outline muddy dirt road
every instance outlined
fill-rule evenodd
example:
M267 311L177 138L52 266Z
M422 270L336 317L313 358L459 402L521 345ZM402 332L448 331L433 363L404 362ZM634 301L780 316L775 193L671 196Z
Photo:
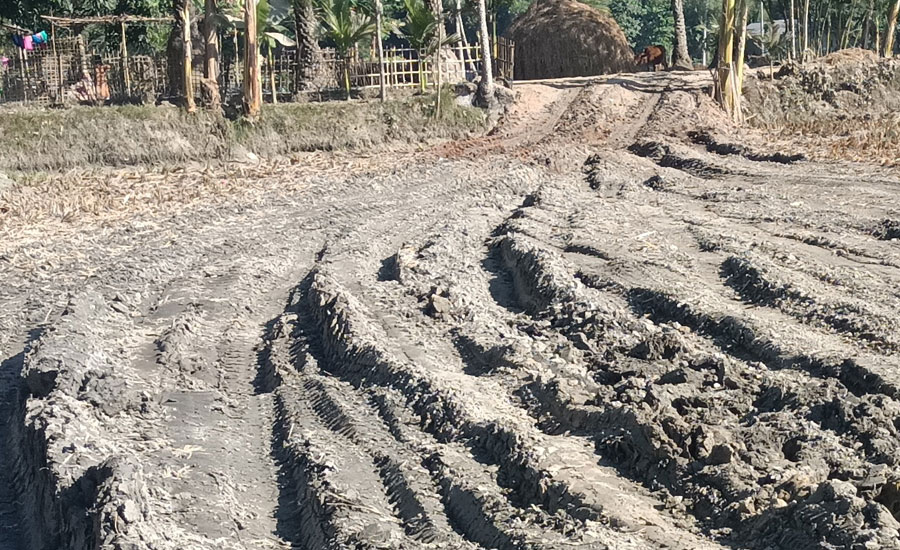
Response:
M275 181L251 202L240 197L160 215L25 228L2 245L0 411L0 547L96 549L435 548L508 549L899 548L900 348L900 215L897 172L865 164L812 163L785 151L760 150L737 132L704 132L720 122L703 91L704 75L649 74L599 81L581 80L519 85L520 101L493 135L424 152L347 162L322 171L300 164L278 176L305 182L287 187Z

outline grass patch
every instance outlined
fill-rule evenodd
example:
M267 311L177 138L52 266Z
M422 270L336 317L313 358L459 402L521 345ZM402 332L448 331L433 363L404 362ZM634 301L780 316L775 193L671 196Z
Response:
M0 170L28 171L61 169L89 165L111 166L168 163L212 159L228 159L243 149L261 156L282 155L300 151L365 149L406 144L424 144L465 137L485 131L485 118L480 110L457 106L448 92L442 95L443 116L439 121L432 118L434 95L418 96L386 102L367 101L266 105L259 120L251 124L244 120L230 121L218 114L201 111L190 115L176 108L150 106L80 107L62 110L21 109L0 113Z

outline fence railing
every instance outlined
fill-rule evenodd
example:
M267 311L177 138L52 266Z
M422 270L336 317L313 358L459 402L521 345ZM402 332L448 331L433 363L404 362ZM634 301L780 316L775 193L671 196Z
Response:
M80 103L102 104L108 102L149 101L170 98L178 94L169 83L166 56L123 55L120 51L99 54L88 50L80 34L70 38L59 38L49 47L28 52L14 47L1 55L9 59L0 69L0 103L16 102L41 104ZM355 50L344 60L332 49L324 48L312 79L303 81L303 93L331 92L343 89L346 66L351 88L357 90L380 86L379 62L373 48ZM384 51L384 85L393 88L433 86L437 69L432 55L423 60L412 48L389 48ZM261 56L263 96L270 99L275 91L279 100L289 99L299 92L296 48L280 48L273 57ZM441 79L445 84L474 79L481 66L480 47L455 45L442 49L440 63ZM218 82L221 96L225 98L241 93L242 61L231 53L222 56ZM514 43L501 37L496 46L495 74L508 77L512 74L514 62ZM195 58L193 76L198 95L201 61Z

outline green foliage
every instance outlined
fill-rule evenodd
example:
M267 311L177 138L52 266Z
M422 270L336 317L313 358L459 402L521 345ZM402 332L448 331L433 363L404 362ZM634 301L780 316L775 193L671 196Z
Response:
M152 16L157 16L168 12L171 4L170 0L1 0L0 5L0 19L10 21L18 25L35 30L44 29L48 24L39 16L52 14L62 16L91 16L117 14L126 14Z
M364 13L354 6L353 0L318 0L318 11L324 32L324 36L332 42L339 55L345 58L356 44L371 37L375 32L375 23L373 17Z
M674 32L674 19L672 13L670 0L610 0L609 5L610 11L624 32L629 42L634 48L639 49L648 45L661 44L669 48L673 42Z

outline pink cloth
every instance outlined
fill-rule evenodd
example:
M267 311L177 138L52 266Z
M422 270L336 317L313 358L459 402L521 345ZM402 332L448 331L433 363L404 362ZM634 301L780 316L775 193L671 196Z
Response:
M34 49L33 42L33 37L32 35L28 35L23 37L23 44L24 50L28 51L32 51Z

